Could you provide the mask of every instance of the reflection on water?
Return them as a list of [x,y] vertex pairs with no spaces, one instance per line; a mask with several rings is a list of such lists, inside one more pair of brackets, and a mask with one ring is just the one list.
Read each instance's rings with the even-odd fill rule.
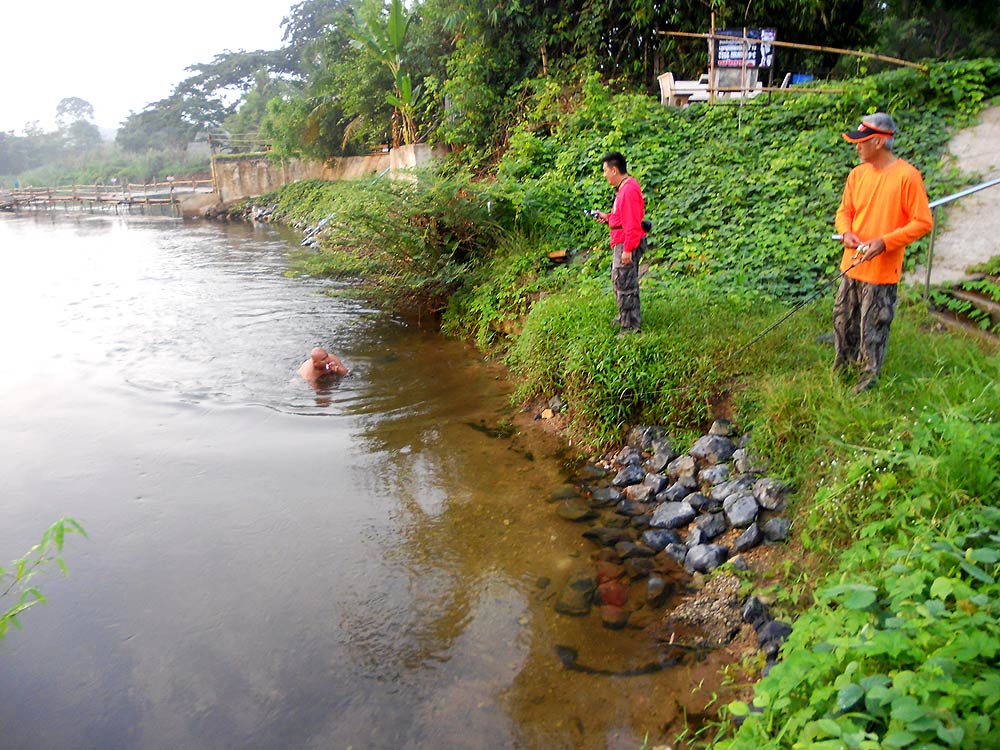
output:
[[[41,583],[51,602],[24,617],[26,628],[0,644],[0,744],[4,748],[634,748],[675,718],[675,696],[698,681],[685,670],[620,680],[565,670],[555,651],[557,643],[576,649],[587,662],[612,671],[650,661],[656,651],[641,633],[608,634],[595,619],[560,617],[552,610],[557,587],[591,552],[575,527],[556,518],[546,498],[566,479],[556,450],[532,432],[500,440],[473,426],[498,424],[507,414],[505,382],[465,346],[413,328],[366,305],[341,284],[284,276],[292,241],[270,228],[185,224],[170,219],[43,215],[0,218],[5,273],[0,276],[0,313],[7,322],[0,368],[0,453],[3,457],[4,522],[0,529],[0,557],[10,559],[31,545],[47,524],[63,514],[80,518],[92,538],[68,544],[69,578],[47,576]],[[353,372],[315,389],[295,376],[296,368],[316,344],[330,348]]]

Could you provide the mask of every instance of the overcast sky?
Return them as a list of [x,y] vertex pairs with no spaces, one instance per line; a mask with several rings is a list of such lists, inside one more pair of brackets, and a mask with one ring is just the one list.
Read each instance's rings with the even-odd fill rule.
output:
[[53,130],[56,106],[62,98],[79,97],[93,105],[96,124],[103,129],[116,129],[124,118],[171,93],[173,86],[188,76],[186,66],[211,61],[216,54],[228,50],[275,49],[281,47],[281,22],[296,0],[170,0],[158,4],[119,0],[3,0],[0,19],[0,130],[21,133],[26,123],[37,121],[44,130]]

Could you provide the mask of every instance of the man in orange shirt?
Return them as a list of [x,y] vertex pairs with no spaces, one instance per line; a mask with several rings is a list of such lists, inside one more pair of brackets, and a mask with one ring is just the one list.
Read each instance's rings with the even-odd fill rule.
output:
[[836,229],[843,236],[844,252],[840,270],[846,271],[835,299],[833,320],[836,354],[834,370],[840,370],[853,363],[860,366],[861,375],[854,391],[859,393],[874,386],[883,366],[891,322],[894,316],[898,284],[902,270],[905,247],[931,230],[932,218],[922,178],[917,168],[892,153],[896,124],[888,114],[879,112],[865,117],[858,129],[843,133],[843,138],[855,145],[861,163],[850,172],[836,216]]

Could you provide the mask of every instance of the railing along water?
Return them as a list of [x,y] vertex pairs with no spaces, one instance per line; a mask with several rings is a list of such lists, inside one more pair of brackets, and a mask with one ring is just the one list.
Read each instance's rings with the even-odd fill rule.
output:
[[0,197],[5,208],[36,207],[87,203],[96,204],[109,204],[117,206],[178,204],[180,196],[198,193],[212,193],[215,189],[212,179],[186,179],[141,183],[78,185],[44,186],[31,186],[4,191]]
[[935,237],[937,225],[936,209],[940,206],[1000,184],[1000,178],[996,178],[930,202],[930,206],[934,220],[927,254],[925,288],[925,299],[929,299]]

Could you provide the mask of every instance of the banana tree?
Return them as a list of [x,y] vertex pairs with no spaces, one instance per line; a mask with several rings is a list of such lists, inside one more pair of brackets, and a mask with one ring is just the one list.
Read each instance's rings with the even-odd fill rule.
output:
[[395,109],[393,125],[393,145],[398,147],[400,138],[404,144],[413,144],[416,140],[417,134],[416,117],[422,94],[421,85],[414,86],[409,73],[404,70],[404,54],[407,34],[412,17],[406,17],[401,0],[391,0],[388,18],[384,21],[379,17],[360,20],[355,16],[353,28],[349,32],[357,46],[367,50],[389,69],[393,77],[394,90],[386,95],[386,101]]

